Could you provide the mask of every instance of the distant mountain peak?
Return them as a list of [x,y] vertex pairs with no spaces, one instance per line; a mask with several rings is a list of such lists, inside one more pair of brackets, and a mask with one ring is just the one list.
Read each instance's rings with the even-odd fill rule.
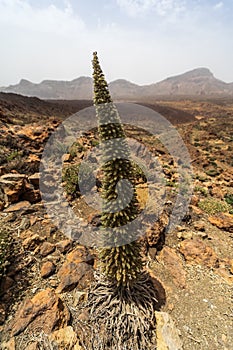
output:
[[185,73],[174,76],[169,77],[163,81],[166,81],[178,79],[184,79],[201,78],[205,79],[208,78],[214,78],[214,74],[211,72],[209,68],[201,67],[188,71],[186,72]]
[[209,68],[203,67],[200,67],[193,69],[186,73],[194,74],[207,75],[213,75],[213,74]]
[[199,67],[185,73],[184,73],[185,75],[200,76],[213,77],[214,75],[210,70],[209,68],[203,67]]
[[[225,83],[225,82],[215,78],[214,75],[209,68],[203,67],[199,67],[179,75],[173,76],[156,83],[148,85],[137,85],[125,79],[120,79],[110,82],[109,86],[112,95],[114,99],[123,100],[137,100],[143,98],[162,96],[233,96],[233,83]],[[75,100],[82,99],[92,99],[93,91],[93,87],[92,78],[87,76],[82,76],[69,81],[44,80],[42,83],[35,84],[25,79],[22,79],[19,84],[9,86],[0,90],[3,91],[16,93],[27,96],[33,96],[45,99],[71,99]]]
[[92,82],[92,78],[88,76],[80,76],[80,77],[73,79],[72,82],[81,81],[90,81],[91,80]]
[[19,84],[23,86],[33,84],[33,83],[26,79],[21,79],[19,83]]

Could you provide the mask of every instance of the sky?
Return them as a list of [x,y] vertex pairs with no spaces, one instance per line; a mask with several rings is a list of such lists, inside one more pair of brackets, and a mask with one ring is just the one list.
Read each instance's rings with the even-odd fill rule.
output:
[[18,83],[23,78],[38,83],[45,79],[70,80],[83,76],[92,76],[92,51],[97,51],[101,65],[108,81],[123,78],[140,85],[154,83],[171,76],[199,67],[208,67],[218,79],[233,83],[233,0],[55,0],[0,0],[0,43],[1,47],[0,62],[1,71],[0,78],[0,87]]

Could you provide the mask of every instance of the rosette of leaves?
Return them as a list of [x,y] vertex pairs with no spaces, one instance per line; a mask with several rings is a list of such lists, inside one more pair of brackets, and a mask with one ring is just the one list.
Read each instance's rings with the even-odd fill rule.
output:
[[[98,123],[98,129],[102,154],[101,163],[101,167],[103,174],[103,182],[102,191],[103,205],[101,219],[102,228],[106,230],[104,248],[100,250],[100,257],[102,269],[108,279],[114,282],[119,286],[128,286],[136,279],[142,270],[142,261],[140,244],[135,239],[135,232],[130,232],[130,226],[127,226],[139,215],[139,204],[137,198],[135,186],[135,168],[130,156],[130,152],[125,135],[118,111],[112,100],[107,83],[99,63],[98,57],[96,52],[93,53],[93,62],[94,102]],[[126,241],[131,243],[124,244]]]

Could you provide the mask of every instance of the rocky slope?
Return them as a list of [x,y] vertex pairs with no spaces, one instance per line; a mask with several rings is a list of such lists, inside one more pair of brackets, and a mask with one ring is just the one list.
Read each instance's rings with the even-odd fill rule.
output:
[[[127,127],[127,134],[146,145],[158,158],[162,167],[166,181],[165,190],[166,199],[162,214],[157,222],[149,226],[143,241],[146,267],[155,280],[159,303],[157,319],[157,349],[195,350],[218,349],[231,350],[233,341],[232,330],[233,305],[232,300],[233,268],[232,252],[233,246],[232,133],[233,103],[228,101],[160,101],[154,108],[163,108],[171,120],[175,109],[177,118],[178,112],[185,117],[177,127],[190,152],[194,172],[192,197],[188,211],[180,225],[174,231],[164,234],[176,196],[179,184],[174,161],[163,146],[150,138],[143,130],[136,130],[132,127]],[[0,168],[0,236],[9,237],[9,249],[4,246],[3,255],[0,248],[0,260],[4,258],[4,265],[0,273],[0,337],[2,350],[83,349],[84,325],[88,324],[88,316],[82,308],[83,302],[88,295],[88,289],[95,278],[97,263],[96,251],[90,247],[81,246],[78,242],[68,238],[51,221],[40,198],[38,166],[44,145],[51,133],[63,119],[55,113],[42,118],[29,106],[27,112],[27,124],[18,122],[25,114],[28,105],[24,101],[22,114],[18,113],[16,106],[1,104],[1,129],[2,135],[0,148],[6,156]],[[77,188],[66,186],[75,184],[75,178],[65,175],[63,185],[67,200],[77,215],[83,217],[76,229],[81,235],[87,223],[91,223],[94,231],[98,221],[97,213],[89,208]],[[63,160],[64,171],[79,165],[85,154],[99,141],[94,131],[81,137],[68,151]],[[144,180],[139,177],[138,196],[142,207],[146,197]],[[19,154],[12,156],[12,140]],[[46,180],[46,186],[53,186],[52,178],[48,176]],[[32,162],[33,166],[23,166]],[[21,169],[18,162],[23,163]],[[10,144],[4,140],[11,140]]]
[[[233,96],[233,83],[229,84],[215,78],[212,72],[206,68],[198,68],[180,75],[171,77],[155,84],[140,86],[123,79],[119,79],[110,83],[109,86],[114,99],[127,100],[125,99],[137,100],[159,96]],[[1,89],[1,91],[15,93],[28,96],[35,96],[44,99],[67,99],[71,100],[84,99],[92,99],[92,79],[89,77],[81,77],[70,81],[61,81],[45,80],[38,84],[22,79],[18,84],[9,86]]]

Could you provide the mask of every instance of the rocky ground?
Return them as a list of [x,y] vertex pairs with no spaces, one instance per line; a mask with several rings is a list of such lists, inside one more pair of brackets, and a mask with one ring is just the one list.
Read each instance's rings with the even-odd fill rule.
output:
[[[232,136],[233,102],[222,101],[165,101],[149,102],[155,109],[165,113],[169,120],[173,121],[183,138],[191,156],[193,169],[193,192],[188,211],[177,228],[165,235],[165,231],[178,189],[178,179],[173,161],[162,145],[150,139],[148,135],[129,127],[127,133],[141,141],[159,158],[166,178],[164,207],[159,220],[148,228],[143,241],[146,268],[155,279],[161,306],[157,316],[158,340],[158,349],[207,350],[233,350],[233,296],[232,292],[233,278],[233,239]],[[80,326],[87,318],[81,307],[87,295],[90,284],[95,278],[97,259],[95,249],[85,247],[64,235],[50,219],[41,200],[39,185],[39,166],[44,144],[70,109],[61,103],[64,115],[58,113],[58,106],[55,102],[52,108],[46,101],[40,112],[34,109],[38,101],[33,101],[33,107],[22,101],[20,109],[16,102],[6,99],[0,105],[1,140],[0,147],[0,237],[1,241],[0,258],[0,325],[1,349],[33,350],[48,349],[83,349]],[[82,160],[86,152],[98,143],[97,135],[93,132],[77,140],[63,159],[64,169],[63,185],[67,200],[82,219],[75,229],[81,234],[88,221],[95,227],[98,222],[98,213],[90,209],[81,197],[73,171]],[[138,196],[142,207],[146,197],[145,183],[139,173]],[[78,107],[73,101],[72,110]]]

